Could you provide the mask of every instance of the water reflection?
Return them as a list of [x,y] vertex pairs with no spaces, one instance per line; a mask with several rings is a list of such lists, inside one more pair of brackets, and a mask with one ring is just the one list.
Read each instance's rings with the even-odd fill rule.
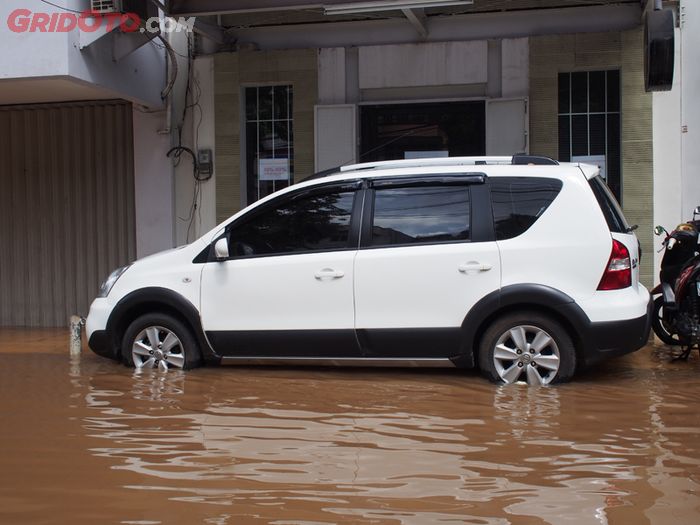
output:
[[274,507],[305,510],[332,523],[340,519],[400,523],[460,522],[477,519],[484,523],[517,522],[516,518],[556,523],[569,518],[577,522],[608,523],[608,510],[625,505],[647,473],[641,467],[648,461],[650,432],[649,395],[627,401],[637,406],[622,414],[616,398],[604,398],[621,388],[613,384],[598,392],[574,385],[556,388],[493,387],[476,378],[445,374],[388,373],[372,372],[244,369],[200,372],[193,374],[152,372],[133,375],[130,391],[120,394],[95,376],[85,403],[98,413],[84,419],[91,436],[108,440],[109,445],[92,451],[114,459],[116,467],[147,477],[149,483],[129,485],[129,489],[157,493],[176,501],[242,506],[264,516]]
[[[0,369],[5,427],[0,434],[4,454],[0,466],[14,485],[0,484],[0,522],[19,523],[17,516],[51,516],[42,509],[27,515],[28,501],[38,500],[70,511],[75,523],[94,523],[96,514],[114,523],[296,524],[365,522],[395,524],[458,523],[695,523],[700,508],[700,418],[695,407],[700,360],[670,364],[661,350],[649,349],[584,374],[576,383],[552,388],[495,387],[471,373],[301,369],[205,369],[189,373],[149,371],[139,373],[93,356],[2,355],[8,366]],[[57,479],[46,473],[70,472],[71,466],[80,470],[80,478],[63,480],[62,497],[53,499]]]

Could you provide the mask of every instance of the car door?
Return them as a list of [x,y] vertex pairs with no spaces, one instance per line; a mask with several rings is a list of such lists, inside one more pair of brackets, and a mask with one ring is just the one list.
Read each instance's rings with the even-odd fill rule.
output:
[[461,341],[461,325],[466,315],[479,300],[500,287],[500,259],[497,245],[493,238],[490,203],[484,175],[457,175],[453,176],[402,179],[378,179],[371,182],[371,189],[367,191],[360,250],[355,261],[355,296],[357,333],[366,355],[385,358],[444,358],[457,355]]
[[359,222],[355,225],[352,218],[354,209],[358,220],[361,204],[359,182],[340,185],[325,186],[295,193],[253,210],[226,228],[230,255],[228,260],[206,263],[202,277],[201,307],[202,323],[206,334],[216,353],[230,358],[315,357],[358,357],[359,351],[354,331],[353,264],[359,237]]

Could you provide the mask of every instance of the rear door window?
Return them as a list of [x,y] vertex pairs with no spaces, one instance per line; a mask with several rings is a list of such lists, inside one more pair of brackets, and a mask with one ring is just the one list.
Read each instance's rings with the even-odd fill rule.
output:
[[604,181],[599,175],[589,180],[590,186],[602,211],[611,232],[616,233],[629,233],[629,226],[626,221],[619,205],[608,187]]
[[403,187],[391,187],[379,188],[375,190],[374,213],[370,242],[371,247],[468,241],[470,237],[470,194],[468,185],[444,185],[437,184]]
[[505,240],[519,236],[529,229],[542,215],[554,200],[560,191],[563,184],[558,179],[522,177],[500,177],[490,179],[495,231],[497,240]]

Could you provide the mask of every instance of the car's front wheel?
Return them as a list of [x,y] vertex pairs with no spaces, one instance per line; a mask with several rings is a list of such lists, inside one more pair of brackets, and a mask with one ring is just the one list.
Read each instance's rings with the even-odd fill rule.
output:
[[187,326],[177,319],[167,314],[151,313],[142,316],[133,321],[124,334],[122,345],[122,356],[125,363],[138,369],[149,368],[157,368],[164,371],[172,368],[177,369],[190,369],[201,365],[201,354],[196,340]]
[[509,384],[519,382],[525,382],[530,385],[547,385],[553,383],[568,381],[573,375],[576,365],[575,347],[567,331],[557,322],[549,317],[538,312],[517,312],[500,317],[489,326],[481,339],[479,350],[479,363],[482,373],[492,381]]

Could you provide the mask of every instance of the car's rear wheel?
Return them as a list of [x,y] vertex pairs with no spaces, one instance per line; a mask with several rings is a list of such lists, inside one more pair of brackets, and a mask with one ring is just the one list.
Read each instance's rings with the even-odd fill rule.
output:
[[508,314],[495,320],[484,333],[479,348],[479,363],[482,373],[493,382],[510,384],[522,382],[532,386],[543,385],[568,381],[573,376],[576,365],[576,357],[575,348],[571,338],[562,325],[548,316],[535,312],[518,312]]
[[134,320],[125,332],[122,344],[122,356],[125,363],[138,369],[155,368],[165,371],[169,369],[190,369],[201,365],[201,354],[196,340],[187,326],[174,317],[166,314],[153,313],[144,315]]

